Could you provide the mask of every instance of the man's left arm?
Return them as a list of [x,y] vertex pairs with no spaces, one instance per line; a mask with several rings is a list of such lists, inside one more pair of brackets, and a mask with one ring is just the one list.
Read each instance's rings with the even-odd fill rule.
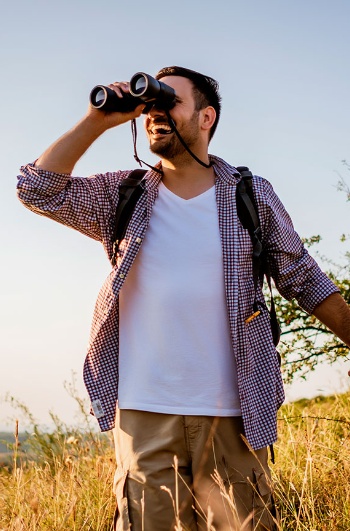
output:
[[294,229],[293,224],[280,199],[276,196],[270,183],[263,180],[262,185],[264,200],[261,204],[261,211],[267,209],[261,218],[269,223],[263,228],[267,238],[266,245],[272,276],[279,291],[286,299],[296,298],[300,306],[308,313],[313,315],[343,341],[350,348],[350,308],[340,293],[338,287],[323,273],[318,265],[305,248],[300,238]]
[[350,308],[339,293],[333,293],[320,303],[313,311],[313,315],[343,341],[346,345],[350,347]]

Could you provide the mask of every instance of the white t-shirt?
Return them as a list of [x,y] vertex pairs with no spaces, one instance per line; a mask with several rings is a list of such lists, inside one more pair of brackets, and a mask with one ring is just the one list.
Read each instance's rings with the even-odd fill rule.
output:
[[118,406],[122,409],[131,409],[185,415],[237,416],[241,414],[238,392],[235,359],[232,350],[226,303],[222,252],[214,187],[187,201],[174,194],[161,182],[158,195],[153,208],[150,223],[140,250],[121,290],[120,301],[119,399]]

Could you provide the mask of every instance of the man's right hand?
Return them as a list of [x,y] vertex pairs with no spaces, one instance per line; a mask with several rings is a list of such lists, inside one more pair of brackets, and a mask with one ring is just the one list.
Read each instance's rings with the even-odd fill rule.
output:
[[[141,114],[146,104],[141,104],[134,109],[136,110],[129,112],[106,112],[102,109],[96,109],[90,104],[88,112],[88,116],[94,120],[96,120],[96,124],[105,128],[105,130],[110,128],[115,127],[133,119],[138,118]],[[123,98],[125,94],[129,94],[129,82],[115,82],[107,86],[112,89],[116,94],[119,98]]]

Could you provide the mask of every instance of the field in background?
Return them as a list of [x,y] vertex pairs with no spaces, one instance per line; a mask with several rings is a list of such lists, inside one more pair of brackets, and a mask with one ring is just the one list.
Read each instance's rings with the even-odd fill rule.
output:
[[[114,469],[113,445],[109,435],[99,436],[88,428],[83,432],[68,431],[57,420],[56,431],[51,434],[41,433],[36,426],[29,441],[21,443],[12,435],[12,446],[6,466],[0,468],[0,531],[71,531],[110,531],[114,509],[114,500],[111,491]],[[276,464],[272,466],[276,500],[281,518],[280,530],[301,531],[348,531],[350,527],[350,393],[342,395],[300,401],[283,407],[279,414],[279,441],[275,446]]]

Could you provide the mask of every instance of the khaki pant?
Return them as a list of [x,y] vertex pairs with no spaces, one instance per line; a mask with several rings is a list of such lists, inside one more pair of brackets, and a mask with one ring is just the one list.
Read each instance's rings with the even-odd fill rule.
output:
[[114,487],[117,503],[115,530],[150,531],[194,530],[237,531],[277,530],[275,511],[271,492],[270,475],[267,463],[267,448],[252,453],[242,439],[243,427],[241,417],[217,417],[172,415],[130,410],[118,410],[114,433],[117,464]]

